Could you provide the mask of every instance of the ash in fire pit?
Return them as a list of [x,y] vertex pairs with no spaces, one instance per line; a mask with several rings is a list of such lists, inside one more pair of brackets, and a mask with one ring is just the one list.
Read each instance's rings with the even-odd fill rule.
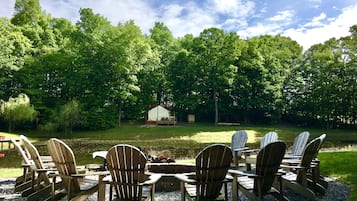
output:
[[171,153],[169,150],[164,150],[160,152],[159,151],[159,155],[158,153],[157,155],[153,157],[154,156],[149,155],[149,161],[152,163],[174,163],[175,161],[176,160],[172,158]]

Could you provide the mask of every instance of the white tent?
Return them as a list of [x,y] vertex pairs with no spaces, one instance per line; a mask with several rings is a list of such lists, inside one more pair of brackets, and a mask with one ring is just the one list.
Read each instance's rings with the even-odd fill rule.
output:
[[170,117],[170,110],[169,110],[164,107],[160,105],[157,106],[153,108],[148,111],[148,121],[152,121],[155,122],[167,119],[167,121]]

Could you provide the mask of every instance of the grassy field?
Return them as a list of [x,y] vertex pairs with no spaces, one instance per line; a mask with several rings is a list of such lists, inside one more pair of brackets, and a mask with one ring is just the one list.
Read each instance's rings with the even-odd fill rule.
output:
[[[279,135],[279,139],[285,142],[288,146],[291,146],[295,137],[301,132],[306,130],[310,132],[310,139],[325,133],[328,135],[322,148],[338,147],[357,144],[357,131],[352,130],[332,129],[327,130],[321,129],[301,128],[284,125],[272,126],[252,125],[230,126],[215,126],[207,124],[200,124],[156,127],[131,124],[126,124],[119,127],[103,131],[79,132],[75,132],[71,135],[65,135],[62,133],[44,134],[33,131],[22,132],[34,142],[42,155],[47,154],[46,141],[53,136],[62,139],[72,148],[77,160],[80,165],[91,163],[101,163],[101,159],[93,159],[90,154],[94,151],[103,150],[107,150],[115,144],[123,144],[125,143],[140,147],[143,151],[149,154],[154,155],[163,150],[169,150],[174,158],[182,160],[191,159],[202,149],[209,144],[216,143],[221,143],[230,145],[232,134],[237,130],[246,130],[248,133],[248,146],[253,147],[258,147],[260,139],[267,131],[276,131]],[[350,186],[352,193],[351,201],[357,199],[357,163],[354,159],[357,155],[356,151],[334,153],[328,152],[320,153],[322,174],[337,178]],[[5,150],[6,157],[0,159],[0,178],[9,177],[14,177],[21,174],[21,170],[19,167],[21,163],[21,159],[14,150]],[[8,138],[17,138],[19,134],[12,134],[0,133]]]

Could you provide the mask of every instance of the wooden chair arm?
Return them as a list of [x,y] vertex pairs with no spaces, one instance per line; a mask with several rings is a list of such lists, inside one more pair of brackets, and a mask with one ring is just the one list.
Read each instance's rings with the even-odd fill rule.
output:
[[111,173],[108,171],[91,171],[84,173],[72,174],[71,177],[78,177],[93,176],[103,176],[108,175]]
[[281,163],[280,168],[291,169],[300,170],[305,169],[305,167],[294,165],[286,165],[282,164]]
[[284,155],[284,159],[292,159],[301,160],[301,156],[293,155]]
[[141,184],[143,185],[152,185],[156,183],[161,177],[161,174],[151,174],[149,175],[148,176],[148,180],[146,180],[146,181]]
[[240,175],[243,176],[247,176],[251,178],[256,178],[261,176],[255,174],[249,173],[244,172],[239,170],[228,170],[228,173],[232,175],[233,177],[236,176]]
[[39,172],[55,172],[58,170],[56,169],[49,169],[45,168],[47,169],[34,169],[34,171]]
[[190,179],[188,175],[186,174],[176,174],[175,177],[176,178],[182,182],[186,183],[190,183],[193,184],[197,182],[195,179]]
[[242,147],[240,148],[236,148],[232,151],[237,152],[242,151],[249,150],[249,147]]
[[249,149],[245,150],[242,150],[242,154],[249,156],[251,153],[255,153],[259,152],[260,149]]

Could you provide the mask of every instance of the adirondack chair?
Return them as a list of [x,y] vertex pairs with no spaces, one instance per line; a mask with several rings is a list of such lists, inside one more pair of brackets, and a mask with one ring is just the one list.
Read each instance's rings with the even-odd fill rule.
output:
[[[53,164],[48,164],[46,163],[51,163],[52,161],[52,160],[51,156],[47,155],[40,155],[41,161],[44,163],[46,167],[49,166],[53,166]],[[29,144],[32,144],[30,140],[25,136],[24,135],[20,135],[19,137],[21,142],[23,143],[25,142]],[[29,151],[25,145],[24,148],[24,149],[29,159],[31,160],[31,153],[30,155]]]
[[[249,200],[262,201],[264,195],[271,194],[279,200],[288,200],[282,193],[281,177],[278,172],[279,167],[284,156],[286,147],[285,143],[280,141],[276,141],[268,144],[260,150],[257,156],[256,166],[255,173],[247,173],[237,170],[229,170],[229,172],[233,177],[232,190],[233,196],[233,201],[238,201],[239,197],[238,190],[239,190],[248,197]],[[276,189],[273,184],[276,180],[280,180],[280,190]]]
[[[106,156],[108,170],[109,170],[111,175],[111,179],[108,183],[110,184],[110,200],[112,200],[113,188],[116,193],[117,199],[122,200],[141,200],[146,198],[154,201],[155,183],[160,179],[161,175],[159,174],[145,174],[145,168],[147,160],[146,155],[136,147],[130,145],[124,144],[120,144],[122,145],[117,145],[110,148]],[[145,195],[146,192],[150,195]]]
[[[105,199],[105,195],[103,179],[109,172],[97,172],[79,173],[76,163],[75,157],[70,147],[62,141],[55,138],[53,138],[48,141],[48,149],[51,156],[56,166],[58,172],[58,176],[60,176],[67,196],[67,200],[84,200],[90,196],[98,190],[98,198],[97,200],[101,201]],[[54,185],[57,177],[53,175],[52,190],[52,196],[55,196],[55,189]],[[52,197],[53,201],[56,197]]]
[[287,158],[288,157],[301,157],[301,156],[308,141],[308,140],[310,133],[307,131],[305,131],[301,133],[294,139],[293,147],[292,145],[291,151],[288,155],[284,156]]
[[278,134],[275,132],[267,132],[263,137],[260,142],[260,149],[259,149],[244,150],[243,152],[245,156],[246,167],[249,172],[251,169],[251,164],[255,164],[256,162],[256,155],[252,155],[252,153],[256,153],[258,152],[268,144],[274,142],[278,140]]
[[326,137],[326,134],[323,134],[318,137],[320,139],[320,143],[317,151],[312,162],[312,165],[311,172],[308,172],[307,177],[312,180],[314,185],[313,185],[312,189],[316,192],[322,193],[323,195],[328,187],[328,183],[320,173],[320,162],[317,157],[317,155],[322,146],[323,143]]
[[241,159],[242,151],[248,149],[248,147],[245,147],[245,145],[247,141],[248,135],[247,137],[247,132],[243,130],[239,130],[241,131],[238,131],[232,135],[231,143],[231,147],[233,154],[233,158],[235,167],[239,168],[239,160]]
[[[195,159],[196,163],[196,169],[195,174],[176,174],[175,177],[180,181],[181,193],[181,200],[183,201],[187,198],[195,200],[209,200],[228,199],[227,186],[227,172],[233,157],[231,149],[228,146],[219,144],[214,144],[209,146],[208,146],[198,153]],[[222,197],[221,192],[222,186],[224,183],[224,189],[225,195],[226,196]]]
[[[52,185],[50,181],[49,174],[54,173],[56,170],[53,163],[49,163],[45,164],[42,160],[42,159],[36,147],[26,138],[21,138],[21,140],[25,149],[28,153],[34,165],[34,168],[32,168],[32,177],[31,190],[27,193],[31,193],[25,196],[27,196],[27,200],[42,200],[51,198],[51,191]],[[54,186],[56,190],[62,188],[62,184],[61,182],[57,182]],[[60,197],[60,195],[57,196]]]
[[293,170],[286,173],[286,174],[282,176],[284,186],[286,186],[291,189],[295,192],[307,198],[307,199],[314,200],[316,199],[315,193],[309,187],[309,182],[310,184],[314,181],[309,181],[307,177],[307,172],[312,169],[311,168],[311,164],[313,160],[316,156],[318,151],[321,140],[320,138],[315,138],[315,139],[308,143],[309,144],[305,147],[300,163],[297,165],[281,165],[286,169],[291,170]]
[[15,187],[14,192],[19,192],[26,191],[31,188],[32,180],[33,179],[32,174],[32,169],[34,168],[34,164],[32,160],[29,159],[26,153],[21,146],[16,140],[10,139],[11,143],[13,144],[15,149],[22,158],[22,162],[21,165],[23,169],[23,175],[20,176],[16,178]]

